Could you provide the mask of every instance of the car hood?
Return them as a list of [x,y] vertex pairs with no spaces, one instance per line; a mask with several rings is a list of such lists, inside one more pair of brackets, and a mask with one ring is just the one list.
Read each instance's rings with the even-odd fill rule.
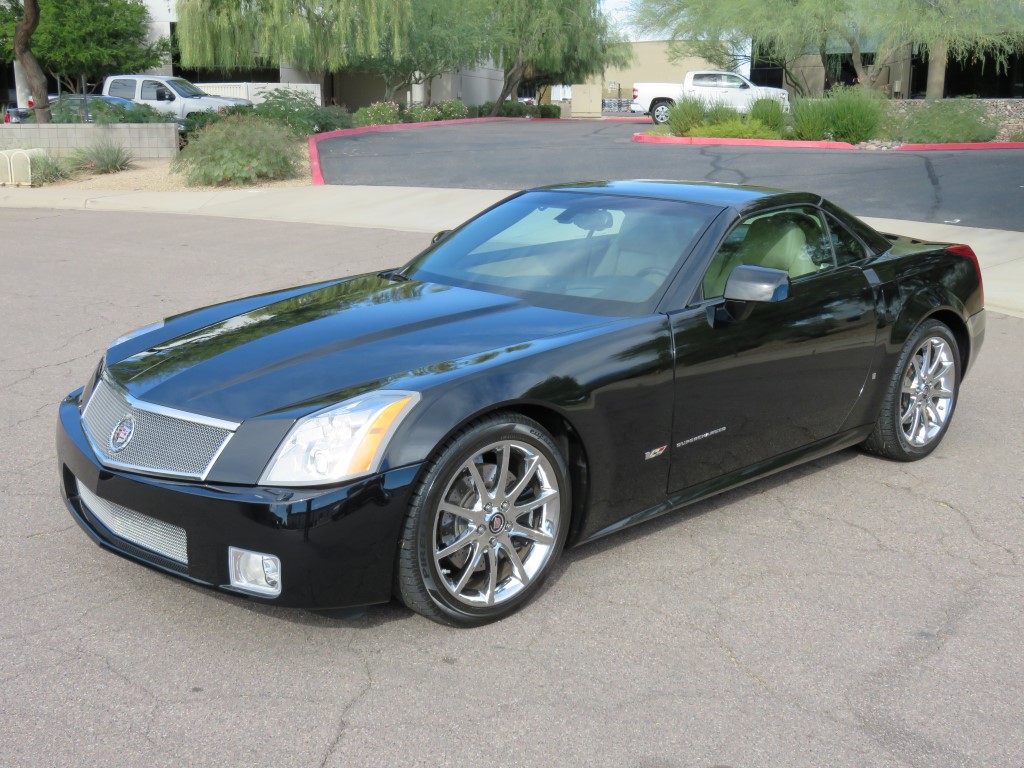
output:
[[174,318],[160,331],[140,337],[146,347],[132,353],[130,342],[110,348],[107,357],[108,374],[140,400],[234,421],[275,413],[294,417],[374,388],[411,386],[413,378],[423,387],[423,377],[446,376],[465,368],[467,360],[487,361],[494,350],[525,349],[534,340],[608,323],[611,318],[538,307],[504,295],[416,281],[395,281],[372,274],[302,290],[245,299]]

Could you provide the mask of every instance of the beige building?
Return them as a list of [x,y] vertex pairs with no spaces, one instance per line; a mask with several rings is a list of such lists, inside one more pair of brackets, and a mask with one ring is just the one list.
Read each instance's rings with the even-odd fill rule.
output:
[[702,69],[715,69],[706,60],[696,57],[687,57],[674,62],[670,60],[669,49],[670,43],[665,41],[632,42],[633,62],[625,68],[613,67],[606,70],[603,77],[592,78],[586,83],[572,85],[572,115],[576,117],[600,117],[603,99],[624,99],[631,100],[633,85],[638,82],[662,82],[681,83],[687,71]]

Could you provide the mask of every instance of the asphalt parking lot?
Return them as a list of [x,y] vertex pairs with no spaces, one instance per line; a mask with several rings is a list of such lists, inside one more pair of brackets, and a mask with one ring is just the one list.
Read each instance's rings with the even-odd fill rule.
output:
[[819,193],[858,215],[1024,231],[1024,152],[1009,150],[945,152],[859,151],[639,144],[631,142],[632,133],[649,130],[651,123],[516,120],[490,123],[475,123],[373,133],[327,139],[319,143],[323,176],[329,184],[515,189],[580,180],[645,178],[699,180],[760,185]]
[[130,329],[197,305],[402,262],[430,239],[427,234],[166,215],[0,209],[0,227],[26,235],[18,252],[4,250],[0,444],[5,596],[0,613],[0,766],[349,765],[866,766],[1007,766],[1024,764],[1024,656],[1019,652],[1024,623],[1024,436],[1017,426],[1022,412],[1024,320],[991,314],[985,350],[964,385],[952,430],[929,460],[902,466],[848,450],[568,553],[537,601],[507,621],[472,631],[442,628],[394,604],[329,615],[270,608],[196,588],[102,552],[73,523],[57,495],[53,435],[57,400],[80,385],[110,339]]

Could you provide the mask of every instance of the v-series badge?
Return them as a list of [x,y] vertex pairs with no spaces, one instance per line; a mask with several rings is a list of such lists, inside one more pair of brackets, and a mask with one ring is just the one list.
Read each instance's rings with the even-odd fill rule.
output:
[[727,427],[723,426],[688,439],[676,444],[676,447],[683,447],[690,444],[727,431]]

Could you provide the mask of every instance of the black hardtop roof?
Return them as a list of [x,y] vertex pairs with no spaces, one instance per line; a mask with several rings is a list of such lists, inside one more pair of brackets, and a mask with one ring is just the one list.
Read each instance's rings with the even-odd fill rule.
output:
[[724,208],[735,208],[742,211],[770,207],[775,205],[804,203],[817,204],[821,199],[820,195],[804,192],[792,192],[773,188],[719,183],[660,180],[583,181],[537,188],[542,190],[644,197],[697,203]]

